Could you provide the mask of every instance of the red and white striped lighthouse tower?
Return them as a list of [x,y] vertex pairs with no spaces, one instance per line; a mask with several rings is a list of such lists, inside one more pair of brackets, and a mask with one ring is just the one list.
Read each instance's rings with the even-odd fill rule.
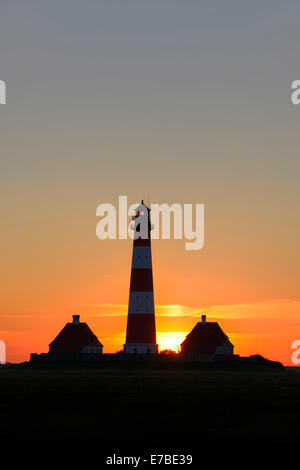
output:
[[156,342],[155,314],[154,307],[153,283],[152,268],[151,243],[150,231],[151,233],[150,210],[142,200],[141,204],[136,209],[136,214],[133,218],[133,226],[135,237],[133,244],[132,262],[130,288],[126,338],[126,344],[124,344],[124,353],[148,354],[158,354],[158,346]]

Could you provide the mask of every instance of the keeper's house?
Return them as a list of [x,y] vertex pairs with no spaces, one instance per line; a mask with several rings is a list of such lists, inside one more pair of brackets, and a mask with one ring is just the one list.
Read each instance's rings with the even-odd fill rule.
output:
[[234,347],[217,322],[206,322],[206,315],[202,315],[202,322],[197,323],[181,344],[181,355],[186,360],[195,360],[207,362],[210,362],[218,360],[230,360],[236,357],[233,353]]
[[80,323],[80,315],[73,315],[73,323],[67,323],[57,336],[49,345],[49,352],[46,354],[31,354],[31,362],[42,360],[50,361],[53,360],[97,360],[102,357],[103,350],[103,346],[95,335],[86,323]]

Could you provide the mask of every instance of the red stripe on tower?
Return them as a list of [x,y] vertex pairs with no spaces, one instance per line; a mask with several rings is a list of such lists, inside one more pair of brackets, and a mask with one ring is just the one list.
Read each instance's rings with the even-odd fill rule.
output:
[[150,210],[142,201],[136,210],[136,215],[133,217],[135,238],[133,244],[130,290],[128,312],[126,339],[126,344],[124,344],[124,353],[130,353],[145,354],[149,353],[154,354],[158,354],[158,346],[156,343],[156,335],[152,269],[151,242],[151,235]]

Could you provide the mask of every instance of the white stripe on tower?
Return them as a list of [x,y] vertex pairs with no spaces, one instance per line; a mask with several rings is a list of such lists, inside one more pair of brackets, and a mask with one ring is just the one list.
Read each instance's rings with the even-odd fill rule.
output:
[[155,318],[154,303],[152,265],[150,232],[151,228],[150,219],[150,211],[142,201],[136,210],[135,222],[134,227],[137,235],[142,234],[141,225],[145,224],[146,230],[148,234],[147,238],[138,237],[134,239],[132,261],[130,288],[127,325],[126,342],[124,349],[124,353],[158,353],[158,347],[156,340]]
[[130,292],[128,313],[150,314],[154,314],[154,297],[153,292],[134,291],[136,292]]
[[151,247],[152,246],[135,246],[133,251],[132,262],[132,269],[137,268],[152,269]]

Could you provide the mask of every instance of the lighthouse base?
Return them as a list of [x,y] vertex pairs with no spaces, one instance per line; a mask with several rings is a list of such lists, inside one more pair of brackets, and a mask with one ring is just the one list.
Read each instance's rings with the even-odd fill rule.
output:
[[134,343],[123,344],[123,349],[124,353],[129,354],[158,354],[158,344],[140,343],[132,344]]

